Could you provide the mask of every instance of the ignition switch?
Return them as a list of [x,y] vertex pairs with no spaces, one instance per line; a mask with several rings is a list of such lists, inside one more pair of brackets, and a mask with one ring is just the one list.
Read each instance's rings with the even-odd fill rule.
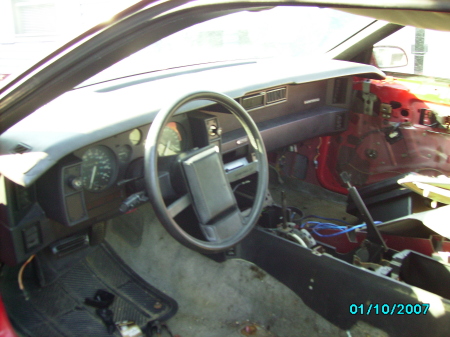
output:
[[222,133],[222,128],[219,127],[218,128],[216,124],[211,124],[209,125],[209,129],[208,131],[210,136],[213,137],[217,137],[221,135]]

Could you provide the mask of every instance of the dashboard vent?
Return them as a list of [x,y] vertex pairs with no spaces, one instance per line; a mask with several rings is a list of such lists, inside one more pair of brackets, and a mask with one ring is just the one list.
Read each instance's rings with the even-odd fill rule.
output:
[[34,194],[34,190],[32,187],[26,188],[19,185],[14,184],[15,203],[15,207],[16,211],[21,211],[31,206],[33,203],[35,199]]
[[31,150],[31,147],[25,144],[21,143],[20,143],[14,147],[12,151],[14,153],[21,154],[27,152]]
[[52,253],[60,257],[71,253],[87,247],[89,246],[89,238],[87,234],[82,234],[64,239],[50,246]]
[[334,81],[334,85],[332,99],[332,104],[345,104],[346,102],[346,96],[348,84],[348,78],[336,78]]
[[336,115],[335,120],[335,131],[344,131],[346,128],[347,123],[346,120],[346,113],[340,113]]
[[24,245],[26,252],[30,252],[33,249],[39,246],[42,242],[40,230],[39,222],[36,223],[23,230],[22,231],[22,236]]
[[282,87],[284,88],[280,88],[268,91],[266,94],[266,100],[267,104],[270,104],[286,100],[286,95],[287,91],[286,87]]
[[247,110],[249,110],[264,106],[264,93],[259,93],[259,94],[243,97],[242,100],[241,105]]
[[280,88],[272,89],[267,91],[263,91],[256,94],[252,94],[247,96],[242,97],[240,100],[241,105],[247,110],[250,110],[263,107],[267,105],[273,104],[281,102],[286,101],[287,93],[287,87],[282,87]]

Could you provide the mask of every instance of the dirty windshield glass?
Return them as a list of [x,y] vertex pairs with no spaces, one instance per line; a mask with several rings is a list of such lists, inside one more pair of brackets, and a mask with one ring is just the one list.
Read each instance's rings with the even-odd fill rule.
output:
[[180,31],[157,42],[121,61],[85,82],[81,86],[140,73],[198,64],[226,61],[273,58],[273,57],[292,58],[313,57],[323,54],[330,49],[372,22],[374,20],[334,10],[308,7],[277,7],[256,11],[247,11],[232,14],[201,23]]
[[90,28],[102,22],[108,21],[112,16],[137,2],[138,0],[70,0],[61,1],[51,0],[0,0],[0,88],[15,77],[23,72],[52,52]]

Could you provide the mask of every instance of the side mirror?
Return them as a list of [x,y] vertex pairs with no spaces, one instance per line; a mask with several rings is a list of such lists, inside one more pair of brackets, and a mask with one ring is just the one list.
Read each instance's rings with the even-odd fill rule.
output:
[[401,48],[393,46],[375,46],[373,49],[372,59],[371,63],[375,66],[379,68],[388,68],[403,67],[408,65],[408,59],[405,51]]

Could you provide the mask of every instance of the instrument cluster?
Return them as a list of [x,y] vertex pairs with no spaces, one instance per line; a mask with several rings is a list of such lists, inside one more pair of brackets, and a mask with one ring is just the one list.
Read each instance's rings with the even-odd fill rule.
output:
[[[81,184],[84,190],[90,192],[101,192],[107,189],[117,182],[120,186],[122,180],[128,180],[125,174],[127,166],[134,160],[143,156],[144,152],[145,140],[142,136],[148,132],[149,125],[141,128],[137,128],[108,140],[92,146],[82,151],[77,155],[81,157]],[[158,148],[158,153],[160,157],[175,155],[179,154],[187,148],[187,140],[185,128],[180,122],[170,122],[164,128]]]
[[[112,217],[135,205],[134,198],[145,194],[144,164],[145,140],[150,128],[150,123],[121,133],[79,149],[61,160],[39,180],[39,201],[49,218],[69,227],[80,224],[89,225]],[[177,115],[162,129],[157,149],[159,157],[163,157],[160,163],[162,172],[170,168],[175,156],[191,149],[208,145],[212,141],[220,143],[219,137],[211,132],[211,126],[218,126],[217,118],[209,114],[197,112],[191,112]],[[172,189],[168,188],[171,193]]]

